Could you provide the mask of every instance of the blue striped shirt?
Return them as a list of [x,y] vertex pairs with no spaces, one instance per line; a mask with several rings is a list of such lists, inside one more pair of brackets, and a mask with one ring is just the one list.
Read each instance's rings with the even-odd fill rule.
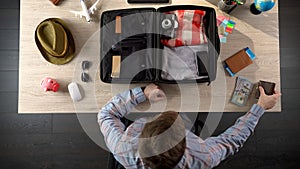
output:
[[[125,126],[120,119],[131,111],[133,107],[146,100],[146,98],[140,87],[137,87],[114,96],[100,111],[97,116],[101,131],[103,133],[106,144],[109,149],[114,155],[115,159],[126,168],[131,169],[142,169],[147,168],[143,163],[139,157],[138,148],[138,142],[139,136],[142,131],[147,119],[143,118],[138,119],[128,127],[125,130]],[[223,160],[229,156],[239,151],[249,136],[253,133],[254,129],[264,112],[263,108],[256,104],[254,104],[249,112],[237,119],[234,125],[218,136],[214,137],[210,137],[204,140],[194,134],[188,130],[186,130],[186,149],[182,158],[175,168],[178,169],[206,169],[215,167]]]

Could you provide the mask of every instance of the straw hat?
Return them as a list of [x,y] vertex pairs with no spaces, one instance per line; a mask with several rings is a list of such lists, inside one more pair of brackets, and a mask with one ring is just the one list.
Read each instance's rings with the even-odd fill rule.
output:
[[75,46],[73,37],[70,30],[69,29],[66,24],[62,19],[56,18],[48,18],[40,23],[37,27],[35,33],[35,39],[37,46],[40,51],[42,55],[48,62],[59,65],[67,63],[73,59],[75,51]]

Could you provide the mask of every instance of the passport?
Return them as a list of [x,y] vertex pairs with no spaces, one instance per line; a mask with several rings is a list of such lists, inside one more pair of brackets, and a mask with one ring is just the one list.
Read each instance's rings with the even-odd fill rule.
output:
[[61,0],[50,0],[54,5],[58,5]]
[[253,62],[247,53],[246,50],[242,49],[225,60],[226,65],[230,68],[231,72],[235,73],[234,74],[238,72],[247,66],[253,63]]

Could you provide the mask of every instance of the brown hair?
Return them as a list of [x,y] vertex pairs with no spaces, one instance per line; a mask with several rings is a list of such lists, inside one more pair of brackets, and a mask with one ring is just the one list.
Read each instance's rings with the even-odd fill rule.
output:
[[150,167],[152,169],[170,169],[175,167],[182,157],[184,153],[186,147],[185,130],[184,124],[180,116],[178,116],[178,113],[173,111],[168,111],[162,113],[158,116],[152,121],[147,123],[144,127],[139,140],[139,154],[141,158],[145,165]]

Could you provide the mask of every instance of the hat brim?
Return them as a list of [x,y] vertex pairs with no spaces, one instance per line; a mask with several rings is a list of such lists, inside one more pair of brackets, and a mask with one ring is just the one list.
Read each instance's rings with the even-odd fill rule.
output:
[[36,28],[35,35],[35,40],[36,44],[42,55],[48,62],[59,65],[65,64],[69,62],[74,58],[75,52],[75,46],[74,39],[70,30],[66,24],[62,19],[56,18],[48,18],[41,22],[40,24],[46,21],[50,21],[50,20],[59,24],[63,27],[67,35],[68,41],[69,43],[68,50],[65,55],[64,57],[56,57],[49,54],[42,46],[37,36],[37,30]]

